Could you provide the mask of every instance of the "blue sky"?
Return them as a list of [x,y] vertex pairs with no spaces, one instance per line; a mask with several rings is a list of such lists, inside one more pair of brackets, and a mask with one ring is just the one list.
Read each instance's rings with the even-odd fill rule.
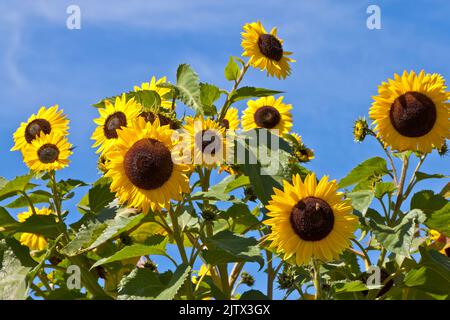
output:
[[[97,111],[90,105],[102,98],[132,89],[133,85],[149,80],[152,75],[166,76],[173,82],[178,63],[190,63],[203,80],[229,89],[230,85],[224,78],[223,69],[230,55],[241,55],[240,34],[243,23],[259,20],[269,29],[276,25],[285,43],[285,49],[294,52],[293,74],[284,81],[268,78],[259,70],[251,70],[243,83],[285,91],[285,101],[293,105],[294,129],[302,135],[306,144],[315,150],[316,159],[308,166],[320,175],[328,174],[333,178],[341,178],[360,161],[382,153],[373,140],[363,144],[353,143],[352,126],[355,118],[366,114],[380,82],[405,69],[440,73],[446,78],[450,77],[449,1],[405,1],[324,1],[209,1],[205,0],[137,1],[73,1],[0,1],[0,137],[0,175],[9,179],[27,171],[19,153],[9,151],[12,145],[12,134],[19,124],[42,106],[60,104],[71,120],[70,140],[77,147],[70,167],[61,173],[62,177],[75,177],[91,182],[97,179],[96,158],[90,139]],[[366,8],[370,3],[381,6],[382,30],[366,29]],[[72,3],[81,7],[81,30],[67,30],[66,25],[66,9]],[[448,158],[441,158],[433,153],[422,171],[450,173]],[[439,189],[443,182],[423,184],[428,188]],[[237,105],[243,111],[245,102]]]

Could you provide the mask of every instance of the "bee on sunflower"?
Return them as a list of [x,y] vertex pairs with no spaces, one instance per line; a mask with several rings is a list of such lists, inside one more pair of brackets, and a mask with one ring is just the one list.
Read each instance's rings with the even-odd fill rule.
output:
[[[46,248],[47,244],[47,239],[43,236],[39,234],[29,233],[22,233],[19,240],[22,245],[27,246],[31,250],[35,250],[40,251]],[[18,214],[18,219],[20,223],[24,223],[29,217],[33,215],[33,212],[30,208],[30,210]],[[47,208],[40,208],[42,209],[35,208],[35,213],[38,215],[48,215],[53,214],[51,210]]]
[[171,99],[167,99],[167,95],[171,92],[170,88],[161,87],[157,85],[163,84],[167,82],[167,78],[165,76],[157,80],[155,76],[153,76],[150,81],[151,82],[146,82],[142,83],[140,87],[138,86],[134,86],[134,91],[136,92],[146,90],[150,90],[156,92],[159,96],[161,100],[161,106],[166,109],[171,109],[176,105],[172,106],[172,101]]
[[58,110],[58,105],[55,105],[49,108],[43,107],[42,106],[36,114],[31,115],[27,122],[21,124],[13,135],[15,145],[13,147],[11,151],[19,150],[23,151],[28,146],[43,133],[48,134],[55,132],[64,135],[68,134],[68,127],[69,121],[63,113],[63,110]]
[[127,101],[125,93],[120,97],[116,97],[114,104],[107,100],[105,100],[105,108],[99,108],[100,117],[94,120],[97,125],[91,139],[95,141],[93,148],[99,147],[96,153],[103,153],[108,152],[118,139],[118,131],[123,128],[127,127],[141,114],[142,106],[135,101],[133,97]]
[[269,218],[264,223],[272,228],[268,239],[272,241],[271,246],[284,256],[284,260],[294,257],[297,265],[308,264],[313,257],[322,261],[328,261],[338,258],[339,254],[350,246],[350,240],[358,224],[357,217],[352,214],[352,208],[349,200],[344,200],[342,193],[337,192],[338,187],[335,180],[329,181],[326,175],[317,183],[315,174],[308,174],[303,182],[298,174],[292,177],[292,184],[287,181],[283,181],[283,191],[274,187],[274,194],[266,207],[270,211],[266,214]]
[[129,126],[117,131],[118,137],[114,148],[108,153],[109,161],[106,165],[107,171],[104,176],[112,178],[111,191],[115,193],[120,203],[125,203],[129,206],[141,210],[146,213],[150,209],[154,211],[160,211],[164,208],[168,208],[171,200],[182,200],[182,193],[189,193],[189,181],[186,173],[189,169],[176,152],[172,152],[176,143],[172,139],[173,131],[167,126],[161,126],[158,119],[152,124],[139,117]]
[[244,50],[242,56],[250,57],[249,62],[250,65],[263,71],[267,69],[267,74],[271,76],[275,76],[279,79],[287,77],[291,72],[290,62],[296,62],[290,56],[293,52],[284,51],[283,46],[283,41],[277,35],[277,29],[273,27],[269,34],[261,23],[260,21],[249,23],[244,25],[242,34],[242,40],[241,44]]
[[23,151],[23,157],[26,164],[31,170],[36,172],[60,170],[68,166],[69,162],[69,157],[72,153],[72,145],[67,140],[66,136],[59,132],[54,131],[49,134],[42,132],[39,137],[33,140],[31,144],[26,147]]
[[404,71],[402,75],[395,74],[394,79],[390,79],[379,86],[378,95],[373,97],[374,101],[368,114],[374,120],[376,135],[388,146],[397,151],[414,151],[422,153],[430,153],[433,148],[440,148],[446,139],[450,138],[450,105],[447,101],[450,97],[450,92],[446,91],[445,80],[440,74],[426,74],[423,70],[418,74]]
[[185,143],[189,145],[189,149],[193,159],[193,164],[203,166],[209,168],[213,168],[224,163],[226,159],[226,154],[225,154],[227,146],[226,140],[225,128],[216,121],[209,118],[204,119],[203,117],[198,116],[194,118],[192,117],[186,117],[186,123],[183,130],[182,138]]
[[247,131],[258,128],[264,128],[270,130],[278,130],[279,135],[280,134],[288,133],[292,126],[292,116],[290,110],[292,109],[292,105],[283,103],[282,101],[284,97],[282,96],[277,99],[273,96],[269,96],[254,100],[249,100],[247,103],[248,108],[244,110],[242,118],[242,123],[244,131]]

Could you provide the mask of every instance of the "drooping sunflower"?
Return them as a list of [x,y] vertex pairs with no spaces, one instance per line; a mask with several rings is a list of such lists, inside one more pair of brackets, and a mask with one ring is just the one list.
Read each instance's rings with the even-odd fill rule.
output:
[[235,107],[230,107],[227,111],[224,117],[220,122],[220,125],[226,129],[226,130],[230,130],[234,131],[238,129],[239,125],[238,109],[234,108]]
[[140,117],[132,123],[132,127],[118,130],[118,138],[115,147],[108,153],[109,159],[105,176],[112,178],[111,191],[115,193],[121,203],[126,203],[130,207],[139,209],[146,213],[150,209],[157,211],[167,208],[171,200],[181,200],[183,192],[189,192],[189,181],[185,173],[190,169],[182,161],[174,150],[175,142],[172,138],[173,131],[167,126],[161,126],[157,118],[152,125]]
[[11,150],[11,151],[18,150],[23,150],[42,133],[49,134],[52,132],[58,132],[64,135],[67,134],[69,121],[63,113],[63,110],[58,110],[58,105],[55,105],[49,108],[41,107],[37,114],[33,114],[26,123],[21,123],[20,127],[16,131],[13,136],[15,144]]
[[253,67],[263,70],[267,70],[267,75],[276,76],[278,79],[283,78],[283,79],[291,73],[289,62],[294,62],[296,61],[289,57],[293,52],[284,51],[283,46],[283,40],[277,37],[277,29],[273,28],[268,34],[260,21],[244,24],[244,30],[241,34],[243,38],[241,44],[244,50],[242,55],[245,56],[250,57],[249,62]]
[[29,168],[33,171],[39,172],[42,171],[51,171],[63,169],[65,167],[69,164],[69,157],[72,153],[71,149],[72,145],[68,141],[65,135],[59,132],[54,131],[47,135],[43,132],[41,132],[40,136],[32,141],[33,142],[24,149],[23,154],[24,161]]
[[105,100],[105,108],[99,108],[100,117],[94,120],[97,126],[91,138],[95,141],[93,148],[99,147],[96,153],[104,153],[109,151],[115,144],[118,138],[118,130],[128,126],[141,114],[142,106],[135,101],[133,97],[127,101],[125,93],[120,97],[116,97],[114,104],[107,100]]
[[[43,236],[39,234],[27,233],[22,233],[20,236],[20,244],[27,246],[31,250],[44,250],[47,245],[47,239]],[[22,223],[26,221],[33,213],[31,209],[30,210],[18,214],[18,220]],[[53,214],[51,210],[47,208],[40,208],[42,209],[35,208],[36,215],[48,215]]]
[[283,103],[283,96],[280,96],[277,100],[273,95],[255,100],[249,100],[247,103],[248,108],[244,110],[242,120],[243,129],[246,131],[257,128],[264,128],[270,130],[278,130],[278,133],[281,134],[289,132],[292,126],[292,116],[290,110],[292,109],[292,105]]
[[209,118],[204,119],[203,117],[198,116],[196,117],[187,117],[182,136],[184,143],[188,145],[191,153],[193,164],[211,168],[215,167],[226,162],[226,146],[227,148],[225,129],[217,122]]
[[292,149],[294,157],[293,158],[294,161],[304,162],[308,162],[314,159],[315,158],[314,151],[306,146],[303,142],[301,136],[296,133],[291,133],[289,134],[285,134],[284,137],[288,139],[289,142],[291,142]]
[[352,209],[349,200],[344,200],[342,193],[337,192],[338,187],[335,180],[331,181],[325,176],[317,183],[315,174],[309,174],[303,182],[299,175],[294,175],[291,183],[283,181],[283,190],[274,188],[275,193],[267,206],[269,219],[265,220],[265,224],[271,226],[271,233],[268,238],[272,241],[271,245],[279,253],[283,254],[285,260],[294,257],[297,265],[307,264],[313,257],[323,261],[327,261],[337,258],[342,251],[350,246],[350,240],[357,226],[358,220],[352,213]]
[[135,92],[145,90],[151,90],[156,92],[159,96],[161,100],[161,106],[167,109],[172,109],[172,100],[165,98],[165,96],[172,90],[169,88],[160,87],[157,85],[167,82],[167,78],[164,76],[158,80],[157,81],[155,76],[153,76],[150,81],[151,82],[146,82],[142,83],[140,87],[138,86],[134,86],[134,90]]
[[432,149],[441,147],[450,136],[450,106],[448,102],[450,96],[450,92],[446,91],[445,81],[440,74],[427,74],[422,70],[418,75],[413,70],[409,73],[405,71],[402,76],[395,74],[394,78],[382,83],[378,89],[378,96],[373,97],[374,101],[370,109],[369,114],[374,121],[377,134],[386,145],[397,151],[404,151],[408,150],[429,153]]

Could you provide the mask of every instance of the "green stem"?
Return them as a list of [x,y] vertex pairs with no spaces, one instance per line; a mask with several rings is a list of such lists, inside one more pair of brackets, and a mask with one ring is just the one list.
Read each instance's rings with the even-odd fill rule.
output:
[[384,151],[391,165],[393,173],[393,177],[395,185],[399,184],[398,183],[398,177],[395,165],[393,159],[384,144],[371,129],[369,132],[372,136],[374,136]]
[[404,186],[407,172],[409,161],[409,156],[406,155],[403,160],[402,170],[400,179],[398,187],[397,200],[395,205],[391,222],[393,223],[391,224],[395,224],[397,216],[398,216],[401,206],[402,203],[404,199],[403,194]]
[[315,300],[320,300],[322,297],[322,286],[320,274],[320,261],[315,258],[312,259],[313,269],[313,282],[315,289]]
[[21,193],[27,201],[34,216],[35,214],[36,216],[36,211],[33,203],[25,191],[21,191]]
[[264,250],[266,251],[267,265],[267,295],[270,300],[274,299],[273,298],[273,283],[274,279],[273,264],[272,259],[273,257],[272,252],[268,251],[270,250]]
[[366,268],[372,264],[369,256],[366,250],[361,244],[360,242],[355,239],[351,239],[351,241],[355,243],[361,250],[363,254],[364,255]]

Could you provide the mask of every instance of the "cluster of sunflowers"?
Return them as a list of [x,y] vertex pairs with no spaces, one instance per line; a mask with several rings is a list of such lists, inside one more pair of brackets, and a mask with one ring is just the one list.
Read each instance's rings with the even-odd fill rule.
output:
[[[422,259],[433,254],[434,263],[449,264],[434,256],[434,250],[447,259],[450,249],[448,218],[449,183],[438,195],[429,190],[414,197],[410,211],[401,206],[421,179],[447,178],[440,174],[429,175],[419,171],[427,155],[435,149],[443,156],[450,133],[450,96],[441,75],[409,72],[382,84],[369,113],[374,125],[372,130],[364,117],[355,121],[354,134],[356,142],[372,135],[379,142],[391,166],[378,156],[359,165],[338,183],[325,176],[320,179],[302,165],[314,158],[314,153],[292,129],[292,105],[284,103],[278,91],[239,85],[250,67],[266,70],[268,75],[284,79],[290,74],[291,52],[286,52],[275,28],[267,32],[259,21],[245,25],[242,35],[243,58],[232,57],[225,69],[225,77],[234,84],[229,92],[201,82],[188,64],[178,67],[176,84],[169,83],[165,77],[135,86],[134,90],[96,103],[100,117],[94,120],[97,127],[92,136],[99,158],[98,166],[102,175],[79,205],[84,217],[69,228],[64,224],[68,214],[62,207],[74,188],[88,186],[83,182],[72,180],[57,181],[55,172],[67,166],[73,147],[67,140],[69,120],[58,107],[42,108],[14,133],[14,150],[20,150],[32,176],[12,193],[13,182],[3,182],[0,197],[20,195],[29,210],[18,215],[20,225],[0,225],[0,239],[20,234],[19,242],[31,249],[38,266],[29,271],[40,280],[25,279],[37,297],[49,298],[54,290],[66,288],[64,270],[72,263],[82,268],[82,281],[88,292],[78,298],[157,298],[218,299],[273,298],[273,283],[276,279],[287,297],[296,291],[301,299],[344,298],[377,298],[416,297],[426,293],[435,298],[448,298],[446,286],[430,293],[412,280],[424,266],[411,255],[420,251]],[[266,177],[260,174],[261,164],[238,163],[224,154],[236,147],[235,137],[253,130],[264,131],[280,140],[285,157],[277,157],[282,170]],[[248,262],[257,262],[267,270],[267,293],[251,290],[242,294],[235,293],[239,285],[253,286],[255,279],[242,269]],[[372,287],[366,283],[369,274],[360,271],[360,261],[369,269],[375,257],[381,272],[381,282]],[[175,264],[177,270],[160,273],[150,255],[163,255]],[[39,190],[29,195],[31,177],[49,181],[50,192]],[[194,109],[195,116],[177,117],[178,103]],[[407,170],[413,154],[419,159],[410,182],[406,184]],[[164,251],[168,242],[177,246],[181,263]],[[154,281],[162,290],[147,292],[142,281]],[[247,107],[240,118],[235,103],[247,99]],[[369,207],[374,198],[378,199],[384,215]],[[223,172],[227,174],[221,182],[212,185],[212,179]],[[48,201],[50,207],[34,208],[35,201],[43,202]],[[394,157],[402,160],[401,174],[397,172]],[[36,216],[55,216],[54,220],[32,220]],[[243,198],[229,193],[243,187]],[[199,258],[202,262],[200,271],[192,271]],[[218,110],[215,105],[224,94],[223,106]],[[52,277],[46,274],[45,261],[52,270]],[[53,224],[58,228],[56,233],[48,233]],[[98,278],[106,279],[104,287],[99,284]],[[448,282],[448,275],[437,274]],[[260,235],[259,241],[248,234]],[[266,252],[265,264],[261,252]]]

